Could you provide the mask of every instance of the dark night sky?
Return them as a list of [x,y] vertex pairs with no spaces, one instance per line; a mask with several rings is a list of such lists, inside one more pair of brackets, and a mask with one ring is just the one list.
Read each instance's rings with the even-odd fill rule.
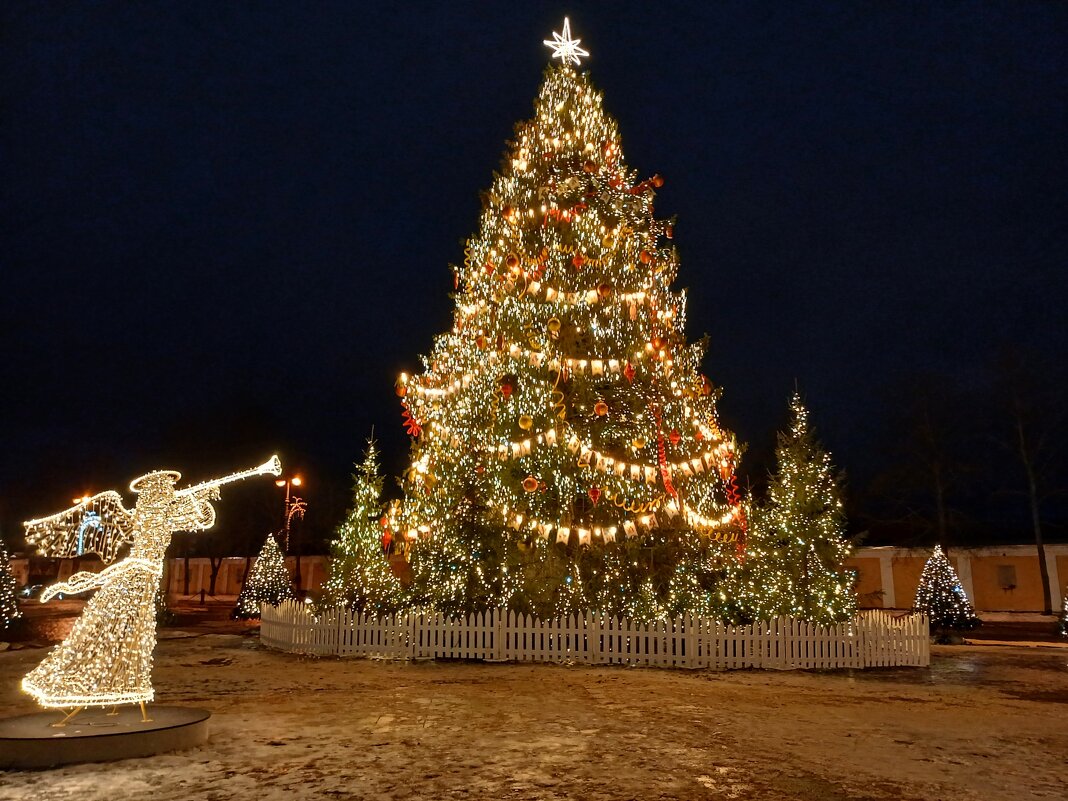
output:
[[0,415],[0,534],[27,516],[56,511],[73,493],[119,486],[146,469],[175,466],[192,477],[257,463],[275,450],[310,476],[309,499],[332,509],[323,487],[345,494],[350,466],[373,426],[394,470],[406,449],[392,384],[450,321],[451,273],[514,123],[529,116],[548,52],[541,44],[569,13],[609,112],[619,119],[628,162],[645,174],[665,175],[657,212],[679,215],[680,285],[692,288],[688,336],[711,335],[707,372],[725,391],[720,410],[742,439],[766,450],[797,378],[836,462],[856,476],[875,469],[874,432],[886,420],[885,387],[901,375],[923,368],[969,378],[1001,343],[1014,342],[1055,358],[1067,352],[1065,254],[1068,250],[1068,3],[746,3],[418,4],[369,12],[356,3],[5,3],[0,11],[0,266],[0,320],[5,366]]

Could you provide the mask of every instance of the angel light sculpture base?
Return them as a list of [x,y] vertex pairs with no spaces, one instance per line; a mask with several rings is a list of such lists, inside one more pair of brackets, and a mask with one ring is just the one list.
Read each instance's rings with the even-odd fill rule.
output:
[[[119,705],[139,704],[143,723],[151,723],[145,706],[154,696],[151,680],[152,655],[156,641],[156,605],[166,552],[173,533],[203,531],[214,525],[216,514],[211,502],[219,499],[220,486],[249,477],[282,472],[276,455],[260,466],[182,489],[174,488],[181,474],[170,470],[154,471],[132,481],[129,488],[139,496],[133,510],[124,509],[121,496],[115,491],[102,492],[65,511],[25,523],[28,541],[49,557],[70,557],[90,552],[98,554],[108,567],[99,573],[79,572],[41,594],[42,603],[58,594],[73,595],[97,588],[68,637],[22,680],[22,686],[43,708],[68,710],[66,716],[52,725],[62,727],[86,707],[110,708],[116,713]],[[125,558],[113,562],[125,544],[130,546]]]

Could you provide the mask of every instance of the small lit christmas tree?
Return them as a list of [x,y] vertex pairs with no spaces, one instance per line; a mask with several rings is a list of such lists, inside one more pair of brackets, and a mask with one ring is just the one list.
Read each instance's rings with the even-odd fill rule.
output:
[[2,540],[0,540],[0,632],[12,626],[21,615],[17,603],[15,590],[16,582],[9,561],[9,555]]
[[852,618],[856,607],[851,575],[841,566],[852,550],[845,531],[845,517],[840,492],[840,478],[808,423],[808,412],[796,392],[791,400],[789,430],[779,433],[776,451],[777,471],[770,479],[767,502],[752,511],[745,564],[734,573],[732,594],[744,619],[767,619],[785,614],[826,625]]
[[976,628],[982,622],[975,616],[973,608],[955,571],[939,545],[935,547],[934,552],[925,565],[921,575],[914,602],[915,609],[928,614],[931,631],[943,637],[950,631],[962,631]]
[[268,603],[276,607],[285,600],[294,598],[292,580],[284,562],[284,558],[274,534],[269,534],[252,569],[249,573],[235,605],[233,618],[247,619],[260,617],[260,603]]
[[404,603],[404,593],[401,583],[392,572],[388,559],[393,536],[383,512],[381,497],[383,482],[380,472],[379,453],[374,441],[369,439],[364,459],[353,475],[353,502],[347,518],[339,527],[331,547],[332,555],[329,575],[324,587],[323,607],[347,606],[363,613],[377,615],[394,611]]
[[[673,287],[679,267],[673,220],[656,217],[653,204],[663,181],[658,175],[643,179],[625,163],[617,122],[602,108],[602,96],[579,66],[582,51],[566,23],[550,44],[561,63],[547,68],[531,119],[520,124],[484,201],[479,224],[453,274],[456,290],[452,329],[437,336],[419,374],[401,376],[396,385],[413,445],[395,530],[411,542],[414,600],[448,611],[463,612],[505,605],[544,612],[587,606],[609,614],[653,615],[692,602],[704,609],[710,596],[703,584],[709,561],[732,561],[745,523],[733,474],[739,451],[734,436],[718,424],[718,390],[700,370],[708,342],[686,338],[687,292]],[[679,573],[680,560],[696,559]]]
[[1064,593],[1060,624],[1062,635],[1068,637],[1068,587],[1066,587]]

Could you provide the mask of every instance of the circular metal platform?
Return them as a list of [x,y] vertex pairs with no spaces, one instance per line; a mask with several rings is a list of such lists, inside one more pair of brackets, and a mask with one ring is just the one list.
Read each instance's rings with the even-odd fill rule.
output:
[[207,742],[209,711],[200,709],[149,705],[147,709],[152,721],[143,723],[140,710],[135,706],[120,707],[116,716],[107,715],[104,709],[86,709],[62,727],[53,727],[64,716],[60,711],[44,712],[0,720],[0,770],[37,769],[76,763],[99,762],[149,756],[198,746]]

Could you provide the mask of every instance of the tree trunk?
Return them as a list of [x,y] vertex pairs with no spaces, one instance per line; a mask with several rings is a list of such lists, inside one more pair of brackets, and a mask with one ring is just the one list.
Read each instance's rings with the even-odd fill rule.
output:
[[223,557],[209,556],[210,568],[208,595],[215,596],[217,578],[223,561]]
[[1052,614],[1052,606],[1049,575],[1045,555],[1039,506],[1037,483],[1030,454],[1026,446],[1026,440],[1024,434],[1022,420],[1017,416],[1016,425],[1018,437],[1019,454],[1027,476],[1029,502],[1032,520],[1033,529],[1037,551],[1043,596],[1043,614]]
[[945,498],[946,490],[945,483],[940,465],[936,464],[933,469],[936,509],[936,521],[938,541],[942,548],[943,552],[948,553],[948,524]]

